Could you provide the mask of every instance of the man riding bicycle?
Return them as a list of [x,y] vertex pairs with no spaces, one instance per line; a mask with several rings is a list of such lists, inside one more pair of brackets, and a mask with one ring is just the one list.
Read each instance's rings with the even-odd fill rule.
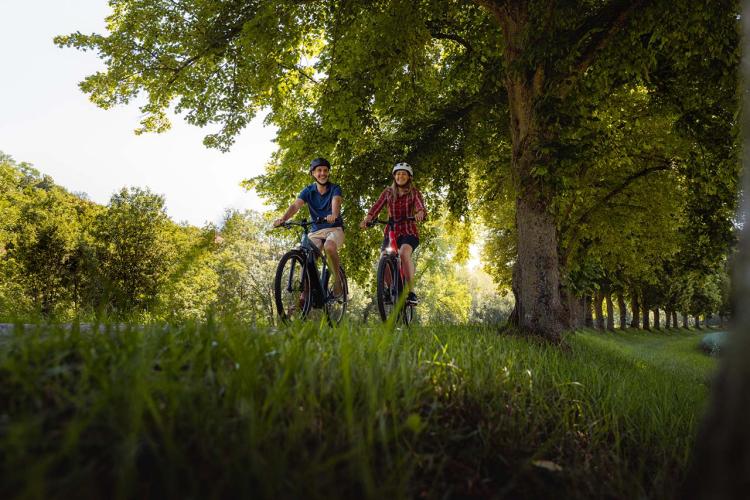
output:
[[[340,259],[338,251],[344,242],[343,222],[341,216],[342,192],[340,186],[329,182],[330,163],[323,157],[313,159],[308,170],[315,181],[303,189],[281,218],[275,220],[273,224],[275,228],[286,222],[300,210],[307,203],[313,224],[312,231],[308,236],[313,243],[320,249],[324,249],[330,269],[340,269]],[[343,289],[339,273],[333,273],[334,279],[334,295],[339,296],[343,293]],[[325,219],[325,222],[317,222],[321,219]]]

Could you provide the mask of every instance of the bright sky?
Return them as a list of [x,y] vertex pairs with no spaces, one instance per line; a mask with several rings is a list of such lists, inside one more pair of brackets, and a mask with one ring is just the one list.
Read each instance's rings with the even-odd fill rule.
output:
[[28,162],[69,190],[86,192],[93,201],[106,205],[112,193],[124,186],[148,187],[165,197],[168,213],[177,222],[185,221],[199,226],[208,221],[219,222],[226,207],[263,209],[260,199],[238,187],[241,180],[260,174],[276,147],[272,142],[276,130],[263,126],[259,117],[240,135],[229,153],[208,149],[201,144],[203,137],[214,130],[204,130],[188,125],[178,116],[172,122],[172,129],[165,133],[136,136],[132,131],[139,126],[140,113],[136,105],[105,110],[99,109],[78,88],[78,81],[104,67],[94,53],[59,48],[52,43],[53,36],[78,31],[104,33],[104,18],[110,12],[106,0],[0,0],[0,151],[11,155],[15,160]]

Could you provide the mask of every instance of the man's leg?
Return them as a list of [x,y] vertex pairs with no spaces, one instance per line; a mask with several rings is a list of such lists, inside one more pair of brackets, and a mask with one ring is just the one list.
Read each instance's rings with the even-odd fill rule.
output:
[[340,259],[338,253],[338,246],[332,237],[325,241],[324,246],[326,257],[327,255],[329,269],[336,272],[332,272],[334,279],[334,293],[337,297],[342,294],[343,290],[340,276],[338,271],[340,267]]

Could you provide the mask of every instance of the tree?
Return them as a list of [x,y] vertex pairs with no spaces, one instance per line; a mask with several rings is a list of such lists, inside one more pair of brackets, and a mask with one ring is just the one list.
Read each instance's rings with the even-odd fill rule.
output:
[[[129,101],[144,91],[142,131],[167,129],[166,110],[176,101],[175,109],[194,125],[221,124],[220,132],[206,136],[206,145],[227,149],[240,129],[265,105],[272,111],[268,119],[278,125],[280,153],[257,188],[281,201],[280,190],[303,175],[299,166],[322,151],[347,168],[343,175],[352,199],[371,198],[385,176],[370,167],[403,158],[417,165],[419,178],[459,216],[466,213],[470,167],[487,163],[495,176],[505,176],[512,187],[515,210],[516,252],[513,277],[518,325],[557,341],[564,326],[559,238],[553,207],[562,186],[577,178],[576,151],[566,139],[575,136],[580,117],[590,115],[594,104],[621,82],[645,82],[656,68],[704,70],[707,52],[722,81],[735,81],[737,4],[733,1],[668,2],[664,0],[551,2],[511,0],[476,0],[473,5],[454,0],[322,1],[214,2],[206,0],[126,0],[113,3],[113,13],[108,19],[109,36],[76,34],[56,38],[57,44],[99,51],[108,69],[86,78],[80,87],[102,108]],[[365,245],[356,245],[351,255],[363,261]],[[362,215],[360,204],[349,209],[353,219]],[[685,93],[699,94],[701,89],[681,87]],[[704,60],[704,65],[688,66],[689,61]]]
[[175,255],[167,231],[170,222],[165,210],[163,197],[141,188],[124,188],[112,196],[106,210],[97,216],[92,232],[97,242],[98,267],[103,288],[98,307],[121,317],[148,316],[157,304],[158,296],[168,277],[167,272]]

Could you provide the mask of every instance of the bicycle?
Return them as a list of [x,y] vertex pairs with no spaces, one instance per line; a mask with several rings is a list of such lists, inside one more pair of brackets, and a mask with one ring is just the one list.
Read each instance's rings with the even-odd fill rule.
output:
[[[274,283],[274,295],[277,311],[282,321],[287,322],[295,318],[307,319],[314,310],[322,310],[331,326],[340,323],[346,311],[348,299],[348,286],[343,268],[339,265],[342,292],[338,297],[334,293],[334,281],[328,269],[327,260],[324,255],[308,237],[309,228],[314,223],[325,222],[325,219],[310,221],[304,219],[296,222],[285,222],[279,226],[287,229],[297,226],[302,228],[299,246],[285,253],[281,258],[277,267]],[[322,268],[319,272],[316,260],[321,256]]]
[[409,325],[414,320],[415,305],[406,299],[404,273],[401,263],[395,232],[395,224],[404,220],[415,220],[415,217],[407,217],[397,221],[390,218],[386,221],[376,219],[371,221],[366,226],[371,227],[380,224],[388,227],[388,244],[380,257],[377,268],[377,306],[382,321],[386,322],[396,307],[397,313],[396,320],[401,322],[405,325]]

